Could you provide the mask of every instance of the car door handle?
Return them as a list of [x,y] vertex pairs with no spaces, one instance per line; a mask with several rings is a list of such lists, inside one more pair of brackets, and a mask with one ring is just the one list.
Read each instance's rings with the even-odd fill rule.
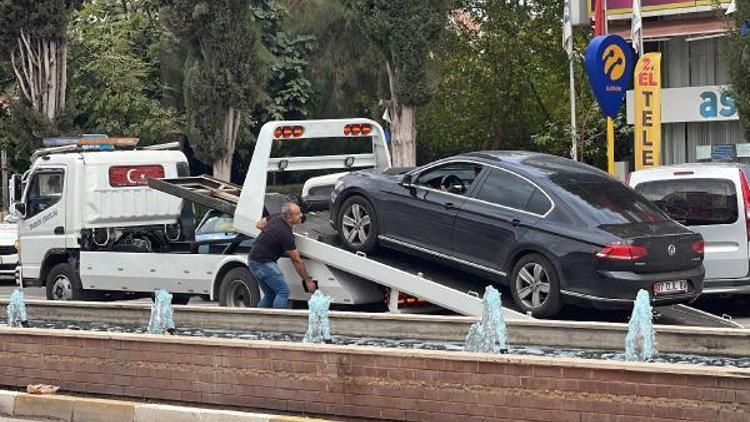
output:
[[54,234],[59,235],[61,235],[65,233],[64,227],[60,226],[59,226],[54,229]]
[[522,222],[518,219],[512,219],[511,223],[512,225],[517,227],[517,226],[521,225]]
[[442,204],[445,209],[450,210],[456,209],[456,206],[451,202],[447,202]]

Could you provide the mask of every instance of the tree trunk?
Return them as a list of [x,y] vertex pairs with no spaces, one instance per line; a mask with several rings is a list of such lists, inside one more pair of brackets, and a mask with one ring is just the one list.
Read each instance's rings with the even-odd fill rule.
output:
[[227,181],[231,181],[231,172],[233,160],[233,156],[236,148],[236,139],[239,127],[241,114],[239,110],[235,110],[231,106],[226,114],[222,131],[225,152],[223,157],[213,163],[213,177]]
[[396,167],[412,167],[416,165],[416,107],[412,105],[405,105],[401,104],[397,95],[395,87],[395,75],[392,67],[389,61],[386,61],[386,67],[388,75],[391,98],[388,106],[391,119],[391,147],[392,165]]
[[24,98],[28,101],[32,109],[41,113],[51,122],[63,111],[65,104],[67,77],[67,40],[43,39],[35,39],[33,34],[28,34],[22,30],[17,40],[17,47],[11,51],[11,60],[14,72]]

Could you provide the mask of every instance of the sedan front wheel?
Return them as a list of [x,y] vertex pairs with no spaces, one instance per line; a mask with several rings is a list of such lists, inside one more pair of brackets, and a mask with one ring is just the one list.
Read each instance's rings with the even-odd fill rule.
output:
[[377,221],[372,204],[362,196],[352,196],[345,201],[342,206],[337,221],[337,229],[340,240],[345,247],[350,250],[368,253],[374,249],[377,243],[378,229]]

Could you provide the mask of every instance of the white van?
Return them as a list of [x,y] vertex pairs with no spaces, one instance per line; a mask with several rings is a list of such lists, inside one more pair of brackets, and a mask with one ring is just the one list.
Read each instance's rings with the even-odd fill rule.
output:
[[691,163],[681,165],[660,167],[631,173],[628,184],[666,212],[670,217],[702,235],[705,241],[705,255],[704,264],[706,272],[703,294],[750,293],[750,261],[749,256],[750,229],[750,166],[736,163]]

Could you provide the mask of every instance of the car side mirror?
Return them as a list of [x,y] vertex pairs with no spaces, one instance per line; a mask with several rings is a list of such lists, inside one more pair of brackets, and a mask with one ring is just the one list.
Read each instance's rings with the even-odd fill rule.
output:
[[22,175],[18,174],[12,174],[10,181],[10,196],[13,201],[17,202],[22,199],[23,192]]
[[18,202],[14,204],[15,213],[18,217],[22,217],[22,218],[26,216],[26,204],[21,202]]
[[413,186],[412,177],[410,174],[406,174],[408,175],[405,175],[399,183],[399,184],[405,188],[412,188]]

